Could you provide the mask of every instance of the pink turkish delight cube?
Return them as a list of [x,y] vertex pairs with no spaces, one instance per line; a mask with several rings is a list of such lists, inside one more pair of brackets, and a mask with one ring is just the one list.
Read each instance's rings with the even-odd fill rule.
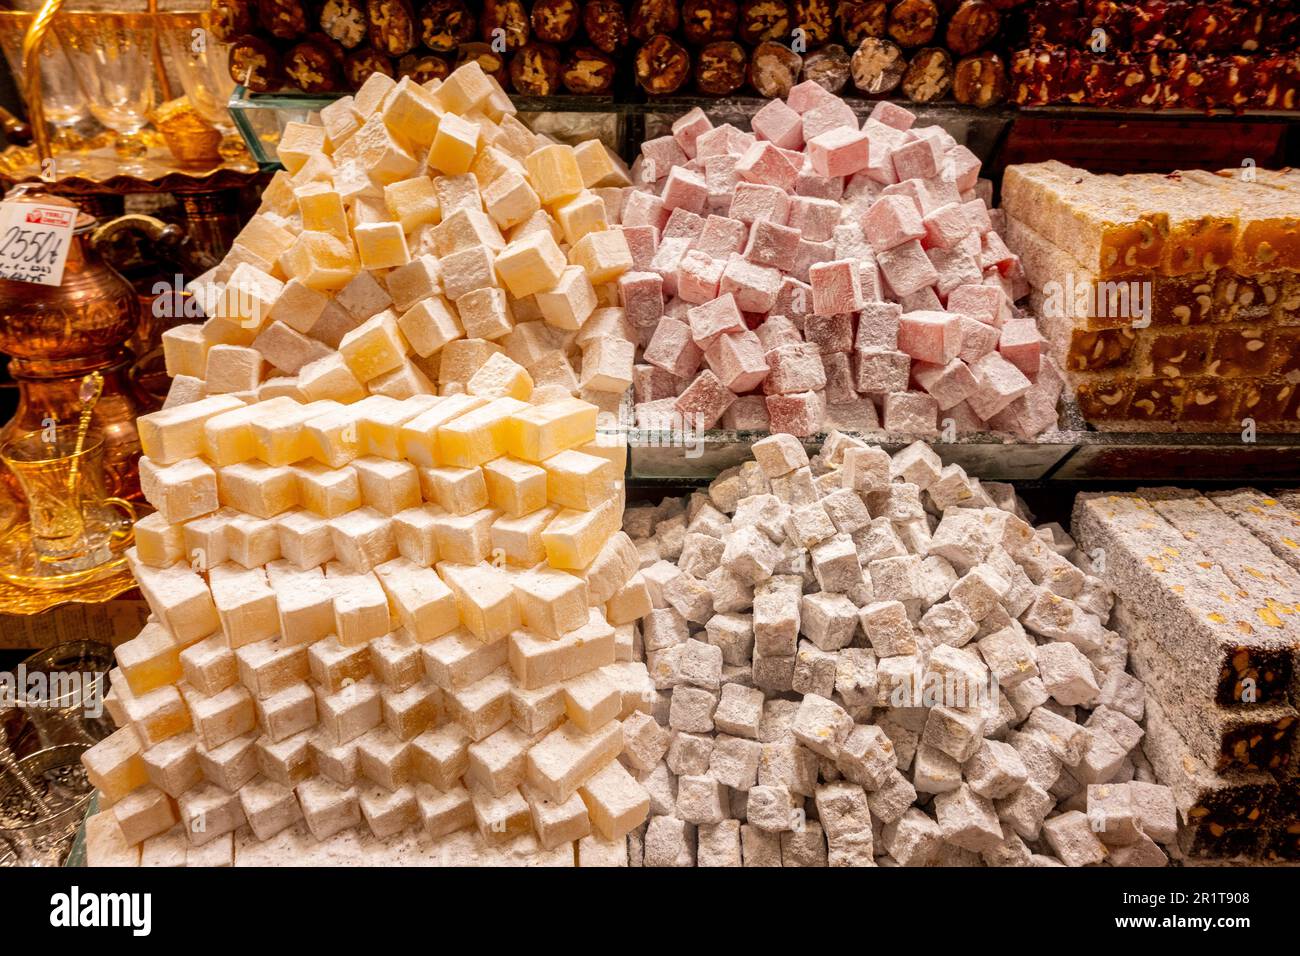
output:
[[692,248],[716,258],[725,260],[733,253],[739,252],[744,248],[750,227],[741,221],[711,214],[705,221],[703,228],[693,243]]
[[827,177],[817,174],[806,159],[795,182],[794,190],[796,195],[822,199],[837,202],[843,197],[845,186],[845,179],[841,177]]
[[859,133],[859,125],[853,109],[844,101],[836,96],[814,106],[802,114],[804,140],[810,142],[818,136],[835,129],[848,129]]
[[674,139],[687,157],[693,159],[696,155],[696,142],[699,136],[713,128],[712,123],[701,108],[696,107],[677,119],[671,126],[671,131]]
[[733,256],[726,264],[719,284],[720,294],[732,293],[740,310],[747,312],[766,313],[770,311],[776,300],[782,281],[781,272],[777,269],[752,263],[738,256]]
[[819,315],[844,315],[858,311],[864,305],[859,264],[852,260],[834,260],[811,266],[809,275],[813,294],[813,312]]
[[792,320],[797,329],[802,329],[804,317],[812,312],[812,297],[811,286],[791,276],[784,276],[775,303],[770,311],[772,315],[784,316]]
[[655,366],[647,364],[636,364],[633,369],[633,387],[635,403],[640,403],[656,401],[667,398],[675,398],[682,390],[686,383],[673,374]]
[[804,321],[804,336],[805,340],[816,345],[823,355],[834,353],[847,353],[852,350],[853,336],[852,315],[847,313],[838,313],[829,315],[815,314],[807,316]]
[[796,253],[795,260],[787,272],[801,281],[809,281],[811,267],[819,263],[832,261],[835,257],[833,242],[814,242],[801,238]]
[[1042,341],[1035,320],[1031,318],[1009,320],[1002,326],[998,349],[1003,358],[1018,368],[1028,377],[1032,378],[1038,374],[1041,359]]
[[976,389],[967,399],[975,413],[986,421],[1029,390],[1032,384],[1022,371],[994,351],[972,362],[971,369],[976,381]]
[[769,373],[769,367],[765,360],[762,346],[755,332],[746,330],[745,332],[720,335],[705,355],[709,367],[726,387],[737,395],[754,390],[762,383]]
[[979,261],[981,268],[995,267],[1004,275],[1009,273],[1013,265],[1019,266],[1019,258],[1009,250],[1001,236],[994,232],[983,233],[983,249]]
[[632,256],[633,262],[632,269],[636,271],[648,271],[658,246],[658,230],[651,226],[623,226],[622,231]]
[[943,156],[939,143],[932,137],[922,137],[908,142],[893,151],[893,160],[896,174],[899,181],[911,179],[926,179],[939,173]]
[[884,411],[883,426],[889,433],[919,436],[932,436],[937,434],[938,407],[934,398],[924,393],[912,391],[892,392],[885,396],[883,406]]
[[947,311],[968,316],[995,327],[1001,327],[1007,310],[1005,296],[1000,287],[981,283],[960,285],[948,293]]
[[866,177],[877,183],[886,185],[898,183],[893,161],[893,151],[907,142],[906,133],[869,118],[862,128],[870,141],[869,164],[863,171]]
[[976,199],[961,203],[962,210],[967,219],[970,231],[982,234],[993,230],[994,226],[989,207],[981,200]]
[[692,337],[695,343],[702,349],[708,349],[720,334],[745,331],[746,325],[734,295],[726,293],[711,301],[690,308],[687,313]]
[[923,311],[943,311],[945,306],[934,287],[926,287],[909,295],[900,297],[899,300],[904,312]]
[[919,363],[912,369],[912,377],[918,385],[935,399],[940,410],[946,410],[965,400],[977,388],[973,374],[964,362],[957,358],[943,366]]
[[800,149],[803,145],[802,120],[798,112],[792,109],[784,102],[778,99],[773,99],[755,113],[751,121],[751,129],[759,139],[771,142],[777,146],[790,149]]
[[745,182],[737,182],[728,213],[728,217],[750,224],[762,219],[785,225],[788,218],[789,198],[784,190],[778,187],[761,183]]
[[925,231],[924,245],[928,248],[933,247],[951,248],[970,232],[969,219],[960,203],[950,202],[933,210],[922,219]]
[[821,357],[826,380],[825,397],[828,404],[842,404],[856,401],[858,397],[854,386],[853,377],[849,355],[842,352],[823,353]]
[[619,291],[627,321],[635,328],[653,328],[664,312],[663,280],[661,276],[652,272],[626,272],[619,279]]
[[806,80],[794,86],[790,91],[787,97],[787,102],[790,108],[800,114],[804,113],[818,105],[836,99],[834,95],[812,80]]
[[662,199],[652,193],[641,190],[630,190],[626,196],[622,216],[623,226],[650,226],[660,231],[667,222],[669,211],[664,208]]
[[679,430],[681,426],[681,416],[676,407],[677,398],[666,398],[635,404],[633,410],[637,428],[649,430]]
[[697,250],[691,249],[681,258],[676,277],[677,295],[686,302],[694,304],[702,304],[717,298],[719,294],[719,284],[724,266],[724,262]]
[[754,330],[757,335],[765,353],[785,344],[799,343],[803,341],[803,336],[790,318],[779,314],[773,314],[768,316],[766,320]]
[[870,398],[865,396],[857,396],[850,402],[839,404],[828,402],[823,417],[823,428],[828,431],[832,429],[853,433],[861,433],[879,429],[879,421],[876,406]]
[[723,415],[722,426],[728,430],[745,431],[768,431],[770,421],[764,396],[739,396]]
[[672,318],[664,317],[660,321],[642,355],[646,362],[680,379],[690,378],[698,371],[702,358],[702,352],[692,338],[691,329],[684,323]]
[[728,123],[698,134],[695,143],[697,159],[730,154],[731,134],[738,131]]
[[854,378],[854,386],[858,392],[880,395],[906,390],[908,386],[912,359],[904,352],[886,349],[872,348],[854,351],[851,362]]
[[679,166],[672,169],[665,180],[661,196],[664,208],[670,210],[682,209],[698,214],[704,213],[708,192],[707,182],[703,176]]
[[943,163],[944,167],[951,170],[953,177],[958,189],[963,192],[974,189],[979,179],[981,163],[977,155],[966,146],[958,144],[951,147],[945,153]]
[[869,167],[870,141],[867,135],[854,127],[835,127],[809,140],[807,144],[807,154],[814,172],[828,177],[847,176]]
[[872,110],[869,119],[901,131],[908,131],[913,125],[916,118],[914,114],[905,108],[888,101],[880,101]]
[[987,424],[971,408],[968,401],[964,401],[944,412],[942,426],[947,429],[950,423],[957,434],[973,434],[988,431]]
[[961,324],[961,346],[957,357],[969,364],[995,350],[999,340],[999,330],[995,327],[963,314],[959,316]]
[[808,437],[816,434],[821,430],[824,411],[824,399],[815,391],[806,391],[797,393],[773,395],[767,396],[766,403],[770,421],[769,429],[772,434],[789,434],[799,437]]
[[969,253],[961,243],[950,249],[935,247],[925,251],[938,275],[935,286],[941,298],[945,298],[954,289],[962,285],[979,284],[984,277],[977,258]]
[[916,181],[920,184],[920,196],[922,204],[923,214],[927,215],[937,209],[950,203],[960,205],[962,201],[961,194],[951,179],[941,172],[938,176]]
[[906,296],[938,283],[938,273],[917,238],[890,249],[878,253],[878,261],[882,275],[895,296]]
[[917,205],[911,199],[901,195],[882,195],[868,210],[862,221],[862,231],[874,251],[880,253],[913,240],[917,240],[928,235]]
[[900,304],[874,301],[865,303],[859,314],[854,349],[858,351],[874,349],[897,350],[898,333],[903,311]]
[[792,188],[800,167],[794,163],[776,146],[769,142],[757,141],[738,159],[735,169],[739,177],[745,181],[777,187],[785,192]]
[[703,228],[705,221],[703,217],[694,212],[681,208],[677,208],[672,210],[664,226],[660,237],[661,241],[676,238],[685,238],[693,240],[699,235]]
[[898,348],[919,361],[944,366],[958,356],[961,342],[961,324],[958,316],[940,311],[922,311],[903,314],[900,323],[898,337]]
[[704,368],[675,401],[675,408],[682,417],[684,423],[699,430],[715,427],[727,409],[735,400],[735,394],[723,385],[712,371]]
[[671,134],[647,140],[642,145],[641,156],[654,162],[657,168],[665,172],[675,166],[684,165],[689,157]]
[[805,196],[796,196],[791,200],[788,223],[790,227],[802,233],[803,238],[813,241],[824,241],[832,239],[839,220],[840,208],[838,203],[828,199],[822,199]]
[[662,276],[664,294],[668,296],[677,296],[677,278],[682,258],[687,254],[691,240],[686,237],[662,238],[649,270]]
[[754,264],[781,269],[786,268],[793,260],[797,252],[800,235],[799,229],[766,221],[757,221],[751,229],[748,242],[743,254],[745,259]]
[[910,199],[915,206],[918,215],[923,216],[928,199],[921,181],[913,179],[900,182],[885,186],[880,191],[879,195],[883,197],[888,196],[900,196]]
[[819,348],[810,342],[783,344],[765,354],[770,371],[763,384],[766,395],[822,390],[826,385],[825,372]]

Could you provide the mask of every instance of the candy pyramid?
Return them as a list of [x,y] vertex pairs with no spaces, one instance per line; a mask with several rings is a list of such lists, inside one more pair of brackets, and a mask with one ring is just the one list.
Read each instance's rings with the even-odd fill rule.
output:
[[175,383],[164,410],[140,418],[142,489],[156,512],[140,522],[130,564],[153,614],[141,634],[120,647],[108,705],[120,728],[83,757],[102,809],[87,825],[91,864],[169,862],[168,855],[226,863],[232,839],[263,842],[301,824],[320,842],[362,823],[378,839],[418,828],[435,841],[468,829],[480,849],[508,846],[517,858],[584,841],[598,850],[644,822],[649,795],[619,762],[623,718],[651,707],[654,689],[643,664],[633,663],[633,624],[650,606],[635,547],[621,530],[626,446],[597,432],[597,414],[614,408],[630,382],[632,353],[614,283],[632,262],[621,232],[609,228],[600,189],[626,182],[626,170],[601,144],[560,145],[528,132],[493,79],[470,63],[440,83],[393,82],[381,76],[321,112],[320,123],[288,125],[279,150],[285,165],[225,262],[190,287],[210,319],[167,332],[164,349]]

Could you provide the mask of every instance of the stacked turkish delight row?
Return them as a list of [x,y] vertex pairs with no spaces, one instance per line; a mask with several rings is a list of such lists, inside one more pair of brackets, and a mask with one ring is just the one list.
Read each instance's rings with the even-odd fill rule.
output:
[[1190,856],[1299,859],[1300,785],[1297,756],[1297,663],[1300,659],[1300,578],[1295,542],[1300,533],[1300,510],[1252,490],[1202,494],[1163,487],[1124,495],[1084,494],[1075,503],[1074,527],[1081,547],[1103,564],[1116,596],[1113,621],[1128,643],[1134,671],[1147,683],[1148,755],[1163,781],[1174,787],[1183,824],[1179,843]]

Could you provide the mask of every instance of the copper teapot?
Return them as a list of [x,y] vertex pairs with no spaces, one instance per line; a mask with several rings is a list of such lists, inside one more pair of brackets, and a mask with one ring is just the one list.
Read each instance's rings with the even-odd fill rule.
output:
[[[145,410],[126,373],[134,358],[125,345],[140,325],[141,309],[135,289],[101,255],[99,245],[123,230],[143,230],[154,242],[172,238],[179,229],[147,216],[127,215],[98,226],[94,218],[79,210],[61,285],[50,286],[0,279],[0,351],[13,357],[8,369],[20,388],[19,407],[14,417],[0,430],[0,443],[17,434],[76,421],[80,408],[78,395],[81,378],[95,370],[104,377],[104,391],[94,410],[92,425],[104,435],[105,484],[110,496],[139,497],[138,464],[140,445],[134,420]],[[67,199],[18,186],[4,200],[77,207]]]

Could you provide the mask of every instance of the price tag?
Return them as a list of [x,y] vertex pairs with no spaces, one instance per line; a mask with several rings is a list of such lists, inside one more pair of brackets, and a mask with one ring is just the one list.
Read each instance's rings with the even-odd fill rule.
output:
[[0,278],[52,286],[60,286],[71,243],[78,210],[67,206],[20,202],[1,202],[0,207]]

